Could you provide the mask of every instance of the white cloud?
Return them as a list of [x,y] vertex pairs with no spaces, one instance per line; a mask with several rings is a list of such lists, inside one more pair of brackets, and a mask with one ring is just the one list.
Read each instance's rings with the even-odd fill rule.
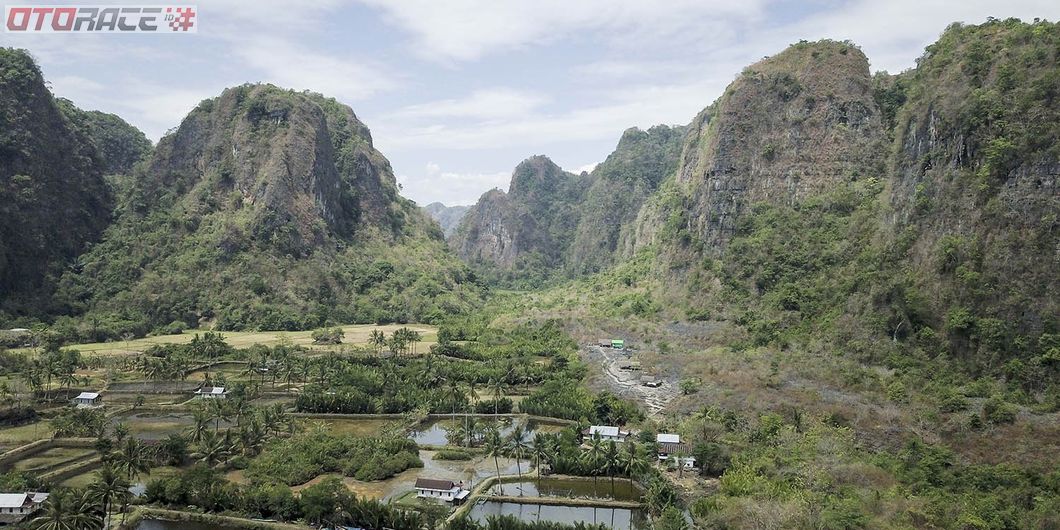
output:
[[271,82],[285,88],[298,89],[308,89],[342,99],[356,100],[365,98],[396,86],[397,82],[395,74],[377,65],[364,61],[330,55],[319,50],[308,49],[291,40],[273,37],[259,37],[233,42],[233,53],[244,61],[246,65],[262,74],[261,81]]
[[390,118],[403,119],[444,118],[501,119],[524,115],[534,111],[548,100],[544,96],[530,92],[503,88],[473,90],[467,97],[462,98],[441,100],[408,106],[398,110]]
[[574,33],[585,34],[596,31],[614,44],[656,37],[673,37],[689,31],[696,31],[697,39],[704,35],[717,39],[732,19],[746,20],[759,17],[763,6],[762,0],[746,0],[738,2],[723,0],[673,0],[666,2],[648,2],[641,0],[517,0],[500,1],[484,0],[459,0],[444,2],[433,0],[394,1],[390,0],[361,0],[366,4],[379,9],[392,24],[412,34],[416,40],[416,50],[426,57],[453,60],[473,60],[488,54],[550,43]]
[[410,175],[398,175],[398,180],[403,187],[403,195],[417,201],[421,205],[436,201],[441,202],[449,206],[474,204],[482,193],[493,188],[505,189],[510,181],[510,172],[478,173],[474,172],[464,173],[449,171],[443,171],[439,164],[428,162],[421,173]]

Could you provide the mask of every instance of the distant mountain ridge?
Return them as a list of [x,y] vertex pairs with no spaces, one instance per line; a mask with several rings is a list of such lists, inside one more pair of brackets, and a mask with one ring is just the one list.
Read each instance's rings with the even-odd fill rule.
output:
[[451,206],[447,206],[439,202],[433,202],[423,207],[427,214],[441,226],[443,233],[447,238],[453,234],[463,217],[470,210],[471,206],[461,205]]

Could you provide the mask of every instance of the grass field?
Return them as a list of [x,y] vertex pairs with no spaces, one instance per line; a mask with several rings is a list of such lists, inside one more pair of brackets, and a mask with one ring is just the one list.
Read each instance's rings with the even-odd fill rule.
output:
[[[342,345],[314,345],[311,337],[312,331],[296,331],[292,332],[278,331],[222,332],[226,342],[237,348],[244,348],[254,344],[275,345],[286,339],[295,344],[323,351],[327,350],[336,351],[348,346],[367,345],[371,330],[381,330],[389,336],[396,330],[405,327],[421,333],[423,340],[416,345],[417,351],[425,351],[437,341],[437,328],[433,326],[414,324],[390,324],[386,325],[349,325],[341,326],[345,334]],[[203,333],[205,330],[191,330],[181,334],[153,336],[125,341],[68,345],[69,348],[80,350],[82,354],[116,355],[141,353],[153,345],[164,344],[183,344],[191,342],[196,333]],[[15,351],[28,352],[27,348]]]

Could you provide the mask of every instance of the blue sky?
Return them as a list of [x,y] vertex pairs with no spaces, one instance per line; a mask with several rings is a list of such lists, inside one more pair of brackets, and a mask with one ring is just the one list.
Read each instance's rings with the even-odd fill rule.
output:
[[26,48],[37,58],[56,95],[69,98],[83,108],[115,112],[157,140],[202,99],[218,95],[223,88],[248,82],[270,82],[289,88],[315,90],[349,104],[372,130],[376,145],[390,160],[406,195],[422,204],[438,200],[450,204],[470,204],[492,187],[506,189],[512,168],[528,156],[545,153],[569,171],[587,170],[607,156],[625,128],[686,123],[721,94],[742,68],[801,39],[849,39],[862,47],[875,70],[900,71],[909,67],[950,22],[979,23],[988,17],[1056,20],[1060,15],[1060,1],[817,0],[793,1],[641,0],[457,0],[323,0],[315,2],[260,0],[201,0],[197,35],[25,35],[0,33],[0,45]]

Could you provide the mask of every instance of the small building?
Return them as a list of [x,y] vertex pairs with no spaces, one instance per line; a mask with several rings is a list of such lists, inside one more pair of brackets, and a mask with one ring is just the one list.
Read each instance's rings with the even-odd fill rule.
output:
[[93,392],[82,392],[71,401],[77,408],[93,408],[102,406],[102,397],[99,393]]
[[47,499],[49,495],[48,493],[27,492],[29,493],[0,493],[0,524],[12,524],[17,523],[35,513]]
[[640,371],[642,368],[640,361],[632,361],[619,367],[621,370],[632,371]]
[[616,349],[622,350],[626,348],[625,347],[624,340],[620,339],[613,339],[609,342],[611,342],[611,348]]
[[449,480],[422,478],[417,478],[416,482],[414,486],[417,492],[417,497],[422,498],[437,499],[446,502],[450,502],[459,503],[466,499],[470,492],[462,487],[462,483],[455,483]]
[[611,339],[600,339],[598,342],[598,346],[602,348],[609,348],[612,346]]
[[680,435],[674,434],[661,433],[656,435],[656,443],[658,450],[658,459],[664,462],[673,461],[688,470],[694,469],[696,461],[694,457],[689,454],[689,447],[680,441]]
[[227,397],[227,392],[225,387],[202,387],[195,391],[195,395],[202,399],[223,399]]
[[640,378],[640,384],[647,387],[656,388],[662,386],[662,382],[656,379],[654,376],[645,375]]
[[619,443],[624,442],[630,433],[627,431],[622,431],[618,426],[592,426],[582,431],[583,439],[589,439],[594,437],[598,437],[604,441],[613,441]]

